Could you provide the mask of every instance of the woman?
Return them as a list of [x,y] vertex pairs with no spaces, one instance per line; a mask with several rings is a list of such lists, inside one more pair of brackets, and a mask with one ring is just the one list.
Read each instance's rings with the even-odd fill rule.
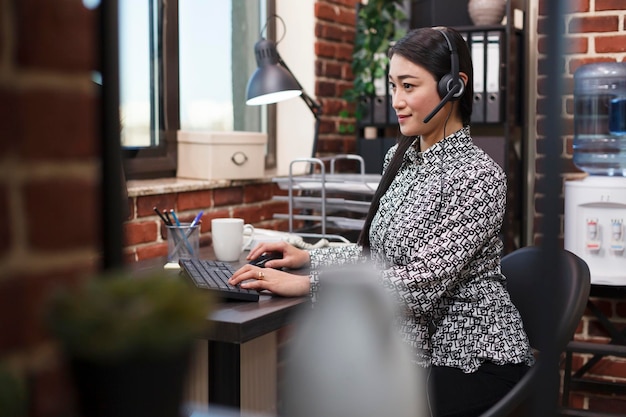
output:
[[501,242],[498,236],[505,209],[506,181],[504,172],[486,153],[472,143],[469,128],[473,96],[472,64],[467,44],[459,33],[449,28],[420,28],[412,31],[391,47],[389,80],[402,138],[386,155],[383,174],[357,245],[302,251],[283,242],[262,244],[250,251],[249,260],[267,251],[281,251],[284,258],[269,262],[266,267],[298,268],[310,264],[313,272],[309,278],[274,269],[260,269],[247,264],[230,279],[233,285],[252,278],[241,287],[267,290],[286,296],[316,295],[320,283],[318,270],[324,266],[359,261],[365,253],[381,268],[381,282],[402,305],[401,336],[413,349],[415,363],[428,368],[429,402],[433,416],[474,416],[489,408],[517,382],[533,362],[533,356],[518,312],[510,300],[500,268]]

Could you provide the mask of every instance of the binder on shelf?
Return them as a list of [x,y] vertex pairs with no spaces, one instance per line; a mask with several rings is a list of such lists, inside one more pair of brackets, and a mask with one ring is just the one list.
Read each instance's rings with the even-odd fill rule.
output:
[[389,149],[396,144],[396,139],[384,137],[380,138],[370,139],[359,137],[357,140],[357,154],[361,156],[364,160],[365,172],[367,174],[381,174],[385,156]]
[[387,103],[386,96],[375,96],[373,99],[373,116],[372,120],[374,124],[387,124]]
[[363,126],[364,125],[370,125],[373,121],[373,105],[372,101],[370,97],[361,97],[359,105],[361,110],[361,113],[359,119],[359,124]]
[[472,33],[470,39],[470,48],[473,65],[474,79],[473,85],[474,93],[474,100],[471,121],[477,123],[485,123],[485,44],[485,35],[482,33]]
[[501,74],[501,32],[497,31],[487,32],[486,55],[486,85],[485,83],[486,108],[485,121],[488,123],[498,123],[502,121],[501,112],[502,107],[501,86],[500,80]]

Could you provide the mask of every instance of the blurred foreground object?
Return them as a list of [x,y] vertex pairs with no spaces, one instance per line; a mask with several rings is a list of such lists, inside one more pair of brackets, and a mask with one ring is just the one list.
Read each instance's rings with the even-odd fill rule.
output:
[[408,347],[401,340],[394,323],[393,304],[375,278],[373,268],[356,267],[327,272],[320,281],[319,299],[314,309],[308,312],[299,323],[288,353],[284,384],[284,415],[290,417],[349,416],[360,417],[378,417],[387,415],[397,417],[416,417],[429,415],[427,411],[425,376],[422,369],[412,363]]
[[198,290],[176,276],[167,275],[163,272],[141,277],[125,272],[111,272],[103,276],[98,276],[77,289],[59,294],[53,299],[49,317],[50,329],[59,340],[71,371],[81,415],[92,417],[134,417],[139,416],[170,417],[180,415],[184,384],[190,361],[192,343],[207,330],[209,313],[213,304],[206,293]]
[[21,417],[26,416],[28,412],[26,386],[25,380],[21,377],[4,363],[0,363],[0,417]]

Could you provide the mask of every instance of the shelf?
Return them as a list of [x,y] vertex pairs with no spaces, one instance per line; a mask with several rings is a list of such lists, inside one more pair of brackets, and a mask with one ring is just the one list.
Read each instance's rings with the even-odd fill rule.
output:
[[[330,213],[342,211],[348,211],[358,213],[365,213],[369,210],[370,202],[366,201],[349,200],[342,198],[328,198],[325,200],[327,213]],[[295,209],[306,209],[315,210],[320,208],[323,202],[321,197],[304,196],[302,197],[294,197],[293,201]],[[289,201],[288,196],[275,196],[271,199],[278,201]]]
[[[360,230],[365,222],[363,218],[368,212],[371,198],[375,192],[382,176],[378,174],[365,174],[364,159],[358,155],[347,155],[343,154],[325,158],[303,158],[290,162],[289,177],[278,177],[273,179],[280,189],[289,191],[287,196],[274,196],[273,199],[279,201],[287,201],[289,205],[288,214],[274,214],[274,218],[289,220],[289,233],[295,233],[293,226],[294,220],[301,220],[318,223],[321,230],[320,237],[324,237],[328,225],[348,231]],[[335,173],[335,163],[341,159],[351,159],[359,162],[360,173]],[[304,163],[318,168],[319,172],[306,175],[293,175],[293,165]],[[326,173],[326,164],[330,164],[330,173]]]
[[292,190],[303,191],[320,191],[324,189],[328,192],[335,192],[368,195],[373,195],[380,180],[380,175],[374,174],[346,174],[320,175],[314,174],[312,175],[301,176],[286,178],[277,178],[273,179],[281,189],[287,190],[291,187]]

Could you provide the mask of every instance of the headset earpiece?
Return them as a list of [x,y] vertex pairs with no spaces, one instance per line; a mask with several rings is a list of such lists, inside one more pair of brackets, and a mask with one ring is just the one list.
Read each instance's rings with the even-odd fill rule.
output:
[[445,74],[440,80],[438,84],[438,91],[440,98],[444,98],[454,88],[455,84],[459,86],[453,94],[450,99],[451,101],[459,99],[463,94],[465,89],[465,84],[460,77],[458,77],[456,84],[451,74]]

